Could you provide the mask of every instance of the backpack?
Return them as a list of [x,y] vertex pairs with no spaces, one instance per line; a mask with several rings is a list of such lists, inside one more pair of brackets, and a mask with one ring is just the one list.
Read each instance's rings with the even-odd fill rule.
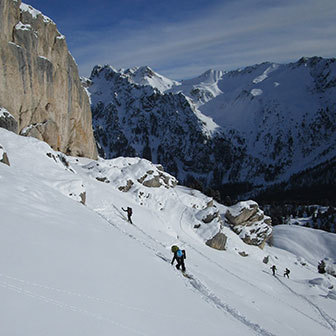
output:
[[176,254],[178,258],[182,258],[183,254],[182,250],[178,250],[176,253]]

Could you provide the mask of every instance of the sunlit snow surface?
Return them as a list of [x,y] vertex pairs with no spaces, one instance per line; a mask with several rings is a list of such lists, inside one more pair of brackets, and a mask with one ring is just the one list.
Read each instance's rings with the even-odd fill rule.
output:
[[[334,263],[336,240],[335,235],[293,226],[274,227],[274,247],[267,246],[264,250],[244,244],[227,226],[223,230],[228,237],[227,251],[218,251],[207,247],[194,226],[193,210],[202,209],[210,199],[196,191],[181,187],[169,188],[147,188],[136,183],[128,192],[118,191],[120,181],[137,176],[137,169],[147,170],[150,164],[147,160],[134,167],[134,159],[120,158],[118,164],[127,162],[128,170],[116,169],[113,160],[93,162],[83,158],[62,158],[46,144],[35,139],[21,137],[0,128],[0,143],[6,150],[11,166],[0,163],[0,325],[1,335],[70,335],[169,335],[173,334],[196,335],[336,335],[336,278],[317,273],[316,262],[323,257]],[[186,270],[193,278],[188,280],[170,264],[172,244],[176,244],[187,251]],[[134,226],[127,222],[122,207],[132,206]],[[86,190],[86,206],[82,205],[72,194],[77,194]],[[290,279],[282,277],[286,266],[291,270]],[[270,268],[273,263],[277,266],[277,277],[272,276]],[[109,183],[97,181],[104,175],[108,176]],[[248,257],[241,257],[238,252],[246,252]],[[269,264],[261,262],[269,255]],[[226,207],[217,205],[222,213]]]

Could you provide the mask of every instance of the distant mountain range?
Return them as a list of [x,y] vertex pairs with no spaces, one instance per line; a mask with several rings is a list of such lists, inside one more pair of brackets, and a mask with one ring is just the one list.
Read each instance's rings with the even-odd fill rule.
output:
[[229,72],[210,70],[196,78],[177,82],[156,73],[148,67],[137,67],[125,70],[117,70],[108,65],[95,67],[88,82],[93,114],[93,126],[100,153],[105,159],[123,155],[144,157],[162,165],[183,183],[195,179],[205,186],[220,190],[224,185],[245,184],[255,191],[276,183],[288,183],[292,176],[334,159],[336,155],[336,59],[313,58],[301,58],[298,62],[287,64],[264,63]]

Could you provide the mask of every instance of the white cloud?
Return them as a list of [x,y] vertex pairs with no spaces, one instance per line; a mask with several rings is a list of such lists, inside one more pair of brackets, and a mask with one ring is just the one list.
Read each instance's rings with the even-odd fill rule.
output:
[[187,77],[199,74],[208,68],[232,69],[240,66],[247,65],[269,60],[279,62],[297,59],[302,56],[310,56],[315,55],[328,57],[335,56],[336,34],[336,26],[334,22],[336,15],[336,0],[324,0],[262,1],[242,0],[228,5],[224,4],[204,13],[202,17],[198,16],[188,21],[182,21],[177,23],[165,22],[159,22],[141,27],[135,24],[135,30],[131,29],[129,24],[125,25],[120,29],[115,28],[98,35],[88,33],[83,39],[88,39],[84,46],[75,47],[71,50],[80,65],[81,72],[87,74],[95,64],[110,64],[116,67],[128,67],[136,65],[149,65],[155,69],[160,69],[162,74],[181,79],[181,74]]

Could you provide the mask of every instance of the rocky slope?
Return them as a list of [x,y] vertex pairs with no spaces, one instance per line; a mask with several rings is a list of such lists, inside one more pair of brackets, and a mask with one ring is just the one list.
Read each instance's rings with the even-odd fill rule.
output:
[[5,109],[17,120],[17,130],[21,135],[33,136],[47,142],[55,149],[69,154],[85,156],[95,158],[97,154],[96,147],[93,136],[90,104],[87,94],[81,84],[76,63],[68,50],[65,38],[58,30],[54,22],[40,12],[18,0],[1,0],[0,5],[0,107]]
[[[170,172],[176,175],[182,182],[193,176],[208,186],[217,187],[226,183],[248,182],[255,185],[261,184],[265,185],[288,180],[292,175],[331,159],[335,157],[336,147],[336,64],[335,59],[314,58],[301,58],[298,62],[285,65],[265,63],[235,71],[225,72],[211,70],[194,79],[173,83],[146,67],[141,68],[134,77],[134,70],[116,70],[109,66],[95,67],[90,78],[91,84],[90,89],[92,101],[94,130],[102,155],[109,158],[125,153],[131,156],[141,156],[162,164]],[[152,82],[141,78],[140,74],[150,72]]]

